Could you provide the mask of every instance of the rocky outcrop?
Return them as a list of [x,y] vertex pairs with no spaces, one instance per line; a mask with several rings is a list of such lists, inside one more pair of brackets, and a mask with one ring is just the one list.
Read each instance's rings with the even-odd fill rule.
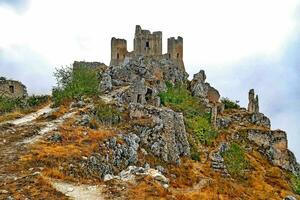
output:
[[269,129],[271,128],[271,123],[269,118],[267,117],[262,113],[250,113],[244,109],[240,109],[240,110],[233,113],[229,115],[225,115],[219,116],[217,117],[216,124],[218,128],[227,128],[232,124],[234,124],[238,126],[242,126],[245,127],[254,125]]
[[169,186],[169,179],[164,176],[160,171],[152,168],[147,164],[143,167],[129,166],[126,170],[122,170],[119,174],[120,175],[113,175],[109,174],[105,175],[104,180],[105,181],[109,181],[113,179],[124,181],[134,181],[137,175],[138,176],[149,176],[153,178],[155,180],[159,182],[164,186],[162,187],[168,188]]
[[296,161],[296,159],[293,153],[289,150],[288,151],[287,137],[285,132],[280,130],[270,131],[264,131],[257,129],[250,129],[247,133],[247,139],[257,145],[259,151],[266,155],[269,160],[273,164],[289,171],[290,171],[296,175],[300,175],[300,166]]
[[229,149],[227,148],[229,148],[227,143],[221,143],[218,149],[216,150],[211,152],[210,157],[209,155],[211,162],[211,166],[214,171],[220,172],[222,176],[226,177],[230,177],[230,174],[228,172],[222,156],[222,152],[223,153]]
[[151,106],[143,106],[139,104],[131,104],[129,110],[130,108],[130,117],[133,119],[137,119],[145,117],[149,118],[153,121],[153,125],[149,126],[135,126],[136,133],[141,139],[141,146],[143,146],[145,150],[160,158],[162,160],[169,163],[173,163],[180,164],[180,156],[190,156],[190,149],[188,141],[182,114],[181,113],[177,113],[170,109],[166,108],[159,108]]
[[104,92],[110,92],[112,89],[112,83],[111,76],[107,73],[103,73],[101,78],[100,87],[100,92],[106,93]]
[[143,106],[142,104],[138,104],[131,103],[129,108],[131,120],[148,119],[151,123],[142,125],[140,124],[133,124],[133,130],[129,133],[124,133],[110,138],[100,144],[99,152],[92,155],[86,160],[86,167],[91,174],[95,174],[100,177],[103,177],[108,174],[116,174],[125,169],[129,166],[144,163],[137,158],[139,153],[146,155],[150,154],[160,159],[164,162],[176,164],[180,164],[180,156],[190,156],[190,149],[184,124],[182,114],[174,112],[173,110],[165,108],[159,108],[152,106]]
[[193,96],[196,96],[203,100],[203,101],[208,102],[215,103],[219,102],[220,95],[218,91],[214,88],[210,86],[210,84],[205,82],[206,78],[206,76],[204,70],[200,70],[200,72],[194,75],[193,79],[191,82],[190,88]]
[[117,173],[123,169],[126,169],[130,165],[135,165],[138,160],[138,151],[140,139],[137,135],[130,133],[131,134],[126,134],[115,137],[110,138],[100,145],[99,153],[96,153],[92,155],[87,159],[86,166],[90,174],[95,174],[100,177],[103,177],[108,174],[113,174]]
[[114,66],[107,72],[112,76],[113,86],[117,86],[129,84],[133,83],[140,80],[144,78],[146,83],[153,87],[157,88],[159,90],[165,89],[165,82],[168,81],[174,83],[180,82],[184,82],[187,80],[188,74],[183,70],[179,67],[177,63],[170,60],[164,59],[158,59],[151,57],[137,56],[139,57],[134,57],[129,60],[120,66]]

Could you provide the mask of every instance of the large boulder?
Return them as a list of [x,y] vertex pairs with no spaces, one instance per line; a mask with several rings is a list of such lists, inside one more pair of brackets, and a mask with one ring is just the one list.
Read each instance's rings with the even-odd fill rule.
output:
[[129,110],[130,108],[130,116],[132,119],[149,118],[153,121],[153,124],[149,126],[135,126],[136,133],[141,139],[141,146],[149,152],[158,157],[162,160],[169,163],[174,163],[179,164],[181,156],[190,156],[190,149],[183,119],[183,115],[172,110],[167,108],[159,108],[152,106],[143,106],[139,104],[131,104]]
[[193,78],[190,85],[190,89],[193,96],[196,96],[203,100],[204,102],[217,103],[219,102],[220,96],[219,92],[213,87],[211,87],[209,83],[205,82],[206,78],[206,76],[204,70],[200,70],[200,72],[196,73]]

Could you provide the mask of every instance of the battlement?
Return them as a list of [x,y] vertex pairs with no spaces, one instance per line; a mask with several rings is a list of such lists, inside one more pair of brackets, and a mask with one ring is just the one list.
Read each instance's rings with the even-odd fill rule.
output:
[[131,53],[127,51],[127,44],[126,40],[122,39],[117,39],[113,37],[111,41],[111,60],[110,65],[119,65],[123,63],[126,57],[138,56],[142,55],[143,56],[151,56],[160,57],[176,61],[180,66],[184,67],[183,60],[183,38],[178,36],[176,40],[176,38],[172,37],[168,39],[168,50],[167,54],[162,54],[162,31],[156,31],[152,32],[148,30],[142,29],[140,25],[136,25],[135,31],[134,44],[134,49]]

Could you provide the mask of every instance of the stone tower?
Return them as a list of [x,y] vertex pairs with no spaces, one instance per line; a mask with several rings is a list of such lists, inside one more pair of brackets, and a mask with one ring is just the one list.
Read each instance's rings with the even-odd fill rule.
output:
[[151,33],[149,30],[145,30],[141,29],[141,26],[137,25],[136,26],[134,42],[134,51],[135,55],[140,55],[151,56],[162,55],[162,32],[160,31],[155,32]]
[[124,39],[118,39],[113,37],[111,40],[111,60],[110,65],[119,65],[123,63],[127,53],[127,41]]
[[258,113],[259,111],[259,102],[258,95],[255,96],[254,88],[253,90],[252,88],[249,92],[248,99],[249,97],[248,110],[251,113]]
[[182,66],[184,66],[183,61],[183,38],[179,36],[178,36],[176,40],[174,37],[168,38],[168,52],[169,59],[176,61]]

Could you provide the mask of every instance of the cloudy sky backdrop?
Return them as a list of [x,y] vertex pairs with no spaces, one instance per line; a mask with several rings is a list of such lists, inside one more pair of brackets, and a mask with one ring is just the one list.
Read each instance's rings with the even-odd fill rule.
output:
[[0,0],[0,76],[20,80],[27,85],[30,94],[39,94],[50,93],[52,86],[56,83],[53,74],[55,68],[71,64],[75,60],[100,61],[109,64],[110,54],[110,40],[112,36],[127,39],[129,51],[133,49],[133,40],[135,24],[139,24],[144,28],[154,31],[159,30],[163,31],[163,49],[166,53],[166,41],[168,37],[181,35],[184,39],[184,58],[186,69],[191,76],[202,68],[206,71],[209,82],[219,90],[222,96],[241,101],[242,106],[247,106],[247,95],[250,88],[254,88],[259,95],[261,111],[271,118],[273,130],[279,128],[288,131],[289,146],[300,161],[300,83],[300,2],[296,0],[275,1],[271,0],[230,0],[224,1],[218,0],[204,1],[154,0],[150,1],[138,0],[112,0],[106,1],[88,0]]

